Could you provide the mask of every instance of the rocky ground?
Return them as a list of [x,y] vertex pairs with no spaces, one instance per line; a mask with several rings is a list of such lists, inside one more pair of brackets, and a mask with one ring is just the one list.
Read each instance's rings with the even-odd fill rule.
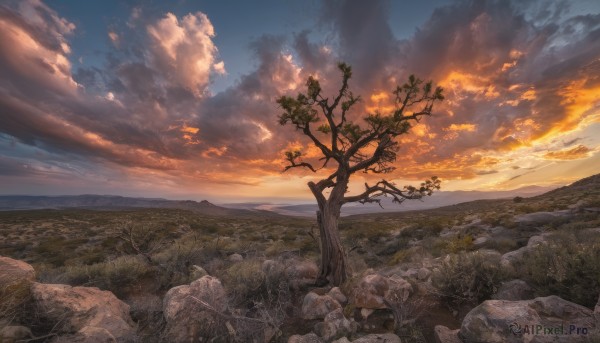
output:
[[599,342],[600,293],[600,179],[596,176],[535,198],[472,202],[435,210],[345,217],[340,227],[353,276],[340,287],[317,288],[312,285],[318,272],[318,239],[313,220],[269,215],[241,218],[204,215],[178,210],[85,211],[81,210],[0,212],[0,272],[0,342],[34,341],[45,342],[434,342]]

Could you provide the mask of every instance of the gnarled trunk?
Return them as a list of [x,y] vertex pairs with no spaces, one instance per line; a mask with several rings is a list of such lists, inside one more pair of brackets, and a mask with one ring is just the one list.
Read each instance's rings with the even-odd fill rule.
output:
[[316,213],[320,232],[321,252],[321,260],[319,276],[317,280],[318,285],[330,284],[334,286],[340,286],[347,278],[347,268],[346,255],[342,245],[338,229],[338,222],[341,205],[327,203],[319,206],[320,210]]

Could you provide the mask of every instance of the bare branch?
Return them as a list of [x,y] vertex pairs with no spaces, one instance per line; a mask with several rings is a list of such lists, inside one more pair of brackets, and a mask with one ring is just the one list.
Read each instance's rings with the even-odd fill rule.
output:
[[406,186],[402,189],[400,189],[390,182],[386,180],[381,180],[371,187],[365,182],[365,191],[362,193],[357,195],[344,197],[343,203],[353,202],[370,203],[379,203],[381,207],[379,196],[390,196],[393,198],[393,202],[400,203],[408,199],[421,199],[422,197],[431,195],[433,191],[440,188],[440,181],[437,177],[433,177],[429,180],[424,181],[419,188],[411,186]]

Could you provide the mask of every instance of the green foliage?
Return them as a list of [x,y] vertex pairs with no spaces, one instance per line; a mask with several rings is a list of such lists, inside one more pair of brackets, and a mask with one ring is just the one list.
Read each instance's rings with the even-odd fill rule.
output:
[[600,286],[600,243],[597,236],[591,235],[587,237],[582,237],[585,243],[577,243],[573,237],[565,238],[547,244],[542,244],[526,255],[521,265],[518,269],[524,273],[526,278],[534,287],[538,296],[557,295],[565,299],[591,308],[597,303]]
[[496,292],[501,282],[505,280],[508,276],[508,272],[501,266],[499,255],[491,255],[478,252],[472,252],[470,253],[461,253],[457,255],[452,255],[446,260],[442,264],[439,268],[435,269],[432,275],[432,284],[442,296],[443,301],[451,307],[458,308],[463,304],[467,304],[474,305],[490,298],[490,296]]

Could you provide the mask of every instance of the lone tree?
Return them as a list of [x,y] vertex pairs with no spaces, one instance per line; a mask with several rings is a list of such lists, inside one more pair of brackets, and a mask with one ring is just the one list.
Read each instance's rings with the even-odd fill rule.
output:
[[333,172],[327,177],[317,182],[308,182],[308,186],[318,203],[317,220],[320,234],[321,254],[320,272],[316,284],[330,284],[338,286],[346,280],[347,276],[346,256],[339,235],[338,222],[342,205],[350,202],[371,203],[380,203],[380,196],[391,196],[396,204],[408,199],[419,199],[440,188],[440,180],[435,176],[416,187],[410,186],[398,187],[392,182],[383,179],[372,185],[366,183],[364,192],[354,195],[347,195],[350,176],[359,171],[367,173],[388,173],[394,170],[393,162],[397,159],[398,143],[395,138],[410,131],[411,122],[418,122],[422,116],[431,115],[434,102],[443,100],[442,88],[438,87],[434,89],[431,82],[425,83],[412,75],[405,84],[396,88],[393,92],[395,96],[395,111],[387,114],[376,113],[366,115],[361,126],[347,117],[350,109],[360,101],[360,97],[354,95],[349,89],[348,83],[352,75],[351,67],[344,63],[339,63],[338,67],[342,74],[342,81],[340,89],[332,100],[323,96],[319,81],[311,76],[306,83],[306,93],[299,93],[296,97],[282,96],[276,101],[284,111],[279,117],[280,125],[291,124],[309,138],[322,154],[322,165],[316,169],[310,162],[302,160],[302,152],[298,150],[286,152],[285,156],[289,164],[285,167],[285,171],[294,168],[306,168],[314,172],[326,167],[330,160],[336,164]]

